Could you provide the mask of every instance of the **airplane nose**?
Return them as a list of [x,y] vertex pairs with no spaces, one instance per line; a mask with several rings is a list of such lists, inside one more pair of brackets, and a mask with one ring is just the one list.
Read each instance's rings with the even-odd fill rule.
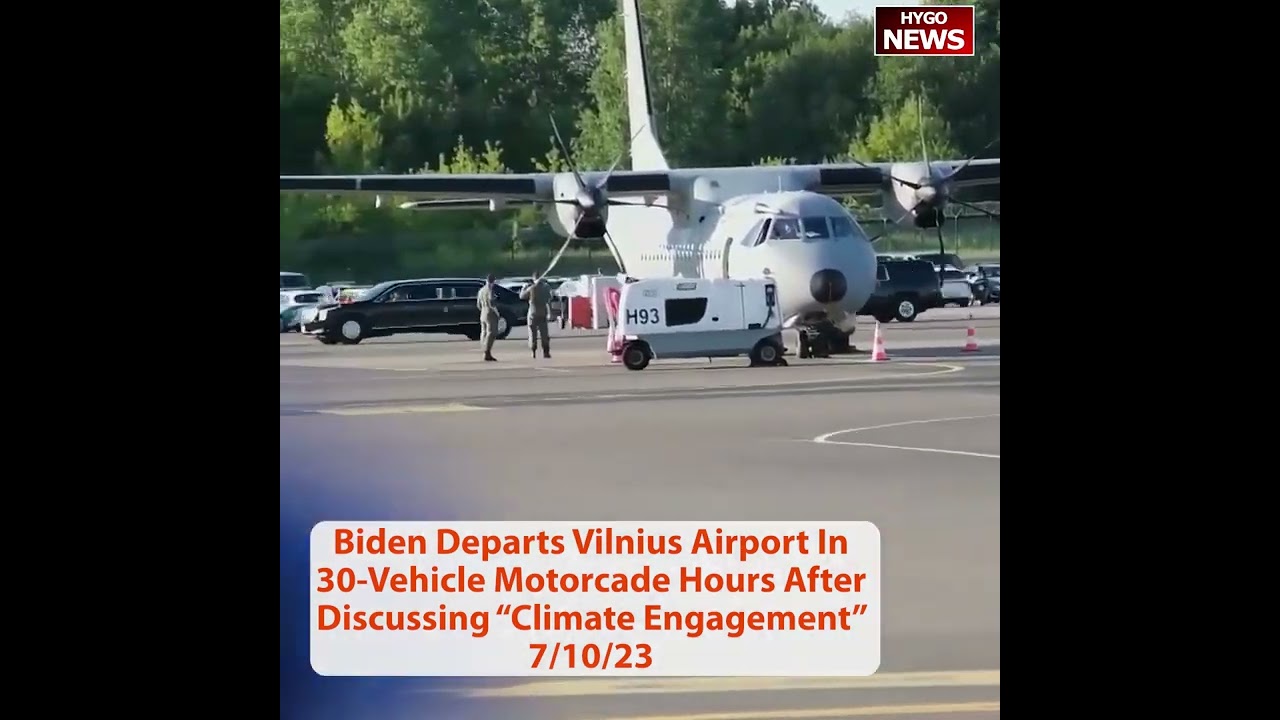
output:
[[838,302],[844,298],[848,289],[846,278],[841,272],[833,269],[823,269],[814,274],[810,283],[810,291],[815,300],[821,303],[828,304]]

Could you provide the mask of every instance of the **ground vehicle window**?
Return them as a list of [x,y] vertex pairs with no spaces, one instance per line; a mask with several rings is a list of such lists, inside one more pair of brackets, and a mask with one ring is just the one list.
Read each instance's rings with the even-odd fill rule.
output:
[[707,312],[708,298],[702,297],[700,298],[687,298],[669,299],[665,301],[665,313],[667,326],[674,326],[695,324],[701,321]]

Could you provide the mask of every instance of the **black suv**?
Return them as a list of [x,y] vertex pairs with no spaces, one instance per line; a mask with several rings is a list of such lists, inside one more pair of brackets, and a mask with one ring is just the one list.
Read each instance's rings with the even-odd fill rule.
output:
[[[408,333],[437,333],[460,334],[477,341],[481,336],[479,311],[476,305],[477,293],[484,284],[482,279],[452,278],[386,281],[363,291],[350,303],[321,307],[314,321],[303,326],[303,333],[315,334],[322,344],[355,344],[366,338]],[[495,284],[494,289],[500,315],[497,337],[502,340],[509,335],[512,327],[526,322],[527,305],[516,293]]]
[[922,311],[942,305],[942,297],[939,277],[931,262],[920,260],[883,260],[878,263],[876,288],[866,304],[858,311],[857,315],[872,316],[882,323],[887,323],[896,318],[901,322],[912,322]]

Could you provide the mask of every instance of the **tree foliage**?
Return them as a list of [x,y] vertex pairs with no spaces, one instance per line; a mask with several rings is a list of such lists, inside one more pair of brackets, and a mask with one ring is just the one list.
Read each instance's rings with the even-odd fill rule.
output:
[[[614,0],[280,0],[280,172],[517,172],[568,169],[568,159],[552,140],[552,115],[580,169],[603,169],[624,155],[629,142],[621,18]],[[673,166],[803,163],[852,157],[865,161],[921,158],[915,96],[925,98],[925,135],[930,158],[962,157],[982,151],[999,133],[999,0],[977,0],[978,51],[968,58],[876,58],[870,20],[857,16],[828,19],[807,0],[642,0],[657,135]],[[309,198],[281,197],[282,260],[316,272],[333,266],[335,273],[365,261],[374,275],[449,268],[479,270],[466,264],[524,263],[513,252],[551,251],[556,242],[538,213],[414,213]],[[998,154],[998,142],[984,154]]]

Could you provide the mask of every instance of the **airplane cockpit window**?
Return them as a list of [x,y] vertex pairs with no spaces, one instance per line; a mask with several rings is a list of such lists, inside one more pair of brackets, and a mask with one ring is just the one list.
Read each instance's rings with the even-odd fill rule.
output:
[[831,236],[828,227],[826,217],[817,216],[803,218],[804,239],[829,239]]
[[847,217],[830,217],[830,221],[832,232],[832,237],[837,238],[841,238],[854,237],[855,235],[852,222]]
[[740,241],[744,247],[754,247],[760,243],[764,242],[764,238],[768,237],[769,227],[769,219],[766,218],[750,226],[752,228],[742,234],[742,240]]
[[776,218],[773,222],[769,237],[772,239],[800,239],[800,224],[797,218]]

